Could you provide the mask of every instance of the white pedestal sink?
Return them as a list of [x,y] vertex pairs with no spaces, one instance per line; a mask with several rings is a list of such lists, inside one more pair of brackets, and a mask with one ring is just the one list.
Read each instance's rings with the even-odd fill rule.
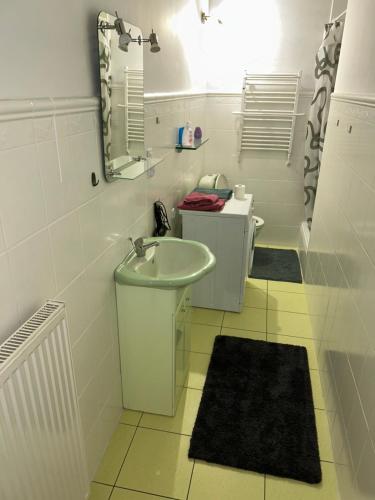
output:
[[147,249],[145,257],[137,257],[134,251],[130,253],[115,271],[122,374],[123,402],[125,408],[166,415],[174,415],[188,370],[190,343],[190,285],[200,279],[214,268],[216,259],[207,247],[199,242],[169,238],[149,238],[144,242],[158,241],[160,246]]

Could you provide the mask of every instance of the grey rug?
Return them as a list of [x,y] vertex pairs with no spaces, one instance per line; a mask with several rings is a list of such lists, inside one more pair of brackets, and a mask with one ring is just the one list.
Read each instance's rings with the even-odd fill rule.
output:
[[189,457],[227,466],[290,478],[310,483],[319,483],[322,479],[311,385],[306,348],[302,347],[226,336],[217,336],[215,342],[201,401],[190,444]]
[[271,248],[255,247],[253,265],[250,277],[274,281],[284,281],[289,282],[302,283],[302,278],[299,260],[297,252],[293,250],[275,249]]

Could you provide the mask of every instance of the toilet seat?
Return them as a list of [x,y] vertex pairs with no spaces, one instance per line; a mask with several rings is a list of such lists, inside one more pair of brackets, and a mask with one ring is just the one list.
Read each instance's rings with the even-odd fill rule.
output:
[[254,221],[255,219],[256,228],[259,228],[263,226],[264,225],[264,221],[261,217],[253,215]]
[[216,173],[214,174],[208,174],[203,176],[199,181],[198,186],[199,188],[214,189],[221,189],[228,188],[228,182],[226,178],[223,174]]

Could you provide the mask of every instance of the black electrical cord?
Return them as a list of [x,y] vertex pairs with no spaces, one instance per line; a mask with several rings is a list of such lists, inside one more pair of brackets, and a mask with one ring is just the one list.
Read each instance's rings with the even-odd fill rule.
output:
[[152,236],[163,236],[166,234],[167,230],[171,230],[171,226],[170,226],[165,205],[160,201],[156,201],[154,204],[154,213],[156,225],[155,229]]

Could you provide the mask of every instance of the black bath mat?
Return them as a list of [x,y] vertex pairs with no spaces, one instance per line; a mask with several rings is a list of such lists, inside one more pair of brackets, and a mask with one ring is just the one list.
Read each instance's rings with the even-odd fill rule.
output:
[[232,467],[291,478],[310,483],[319,483],[321,479],[321,470],[311,386],[306,349],[302,347],[224,336],[217,336],[215,342],[202,397],[190,444],[189,457]]
[[255,247],[253,265],[250,277],[276,281],[284,281],[289,282],[302,283],[302,278],[298,255],[295,250],[275,249],[271,248]]

